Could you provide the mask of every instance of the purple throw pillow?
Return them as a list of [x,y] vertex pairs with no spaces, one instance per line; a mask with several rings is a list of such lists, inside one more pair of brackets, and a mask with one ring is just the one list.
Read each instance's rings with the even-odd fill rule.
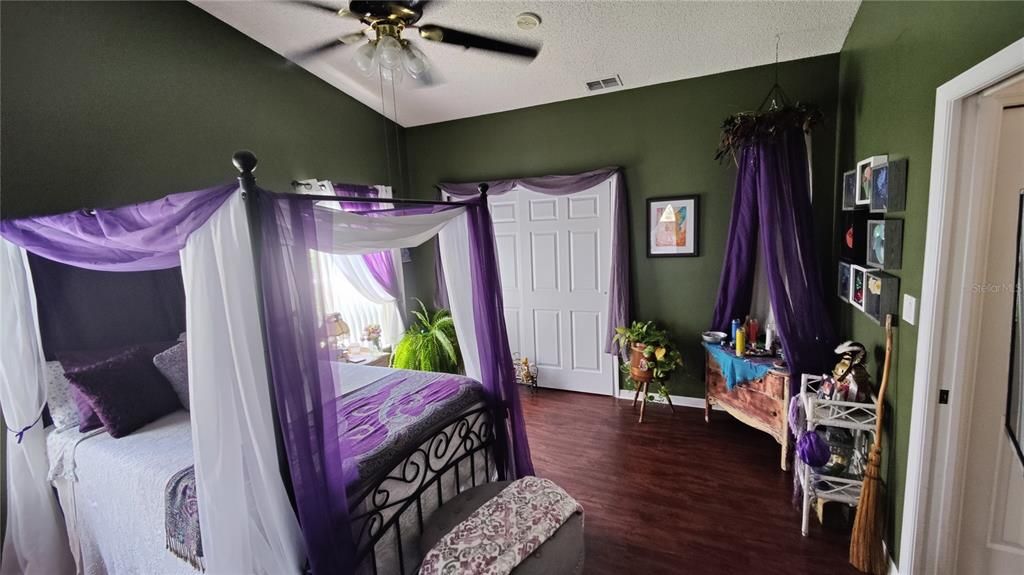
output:
[[152,363],[152,352],[142,346],[135,346],[97,363],[65,373],[71,384],[87,402],[112,437],[119,438],[125,436],[149,423],[181,408],[181,404],[170,385]]
[[[66,375],[70,379],[69,373],[106,361],[112,357],[134,348],[140,347],[152,356],[159,354],[177,343],[176,341],[163,341],[119,348],[99,350],[58,352],[57,355]],[[79,414],[79,431],[83,433],[103,427],[103,423],[94,411],[86,397],[80,392],[76,386],[71,385],[71,394]]]

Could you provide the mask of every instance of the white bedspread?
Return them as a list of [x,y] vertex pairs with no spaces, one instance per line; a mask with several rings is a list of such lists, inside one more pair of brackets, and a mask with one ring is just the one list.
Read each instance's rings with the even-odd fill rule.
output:
[[[194,463],[189,413],[179,410],[123,438],[115,439],[101,429],[83,434],[75,428],[48,431],[47,443],[51,480],[58,491],[74,548],[76,536],[81,551],[80,562],[84,575],[149,575],[198,574],[196,570],[166,549],[165,513],[165,495],[167,483],[173,474]],[[390,368],[334,363],[335,389],[343,396],[369,385],[396,370]]]
[[68,448],[74,446],[73,465],[77,482],[63,474],[55,480],[70,531],[77,535],[81,551],[81,567],[86,575],[171,574],[197,574],[193,568],[166,550],[165,517],[165,489],[170,476],[193,463],[191,432],[188,412],[179,411],[165,417],[123,438],[115,439],[104,432],[80,441],[82,435],[75,429],[49,433],[47,443],[51,465],[71,466]]

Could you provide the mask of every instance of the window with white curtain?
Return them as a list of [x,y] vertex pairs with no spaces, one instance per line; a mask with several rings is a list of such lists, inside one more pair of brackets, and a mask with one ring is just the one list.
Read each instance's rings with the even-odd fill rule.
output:
[[361,343],[365,346],[364,335],[367,326],[374,324],[381,326],[381,346],[386,349],[398,343],[404,331],[403,321],[396,301],[382,290],[372,277],[360,255],[318,254],[317,258],[320,278],[318,289],[320,293],[324,315],[339,313],[350,329],[349,344]]

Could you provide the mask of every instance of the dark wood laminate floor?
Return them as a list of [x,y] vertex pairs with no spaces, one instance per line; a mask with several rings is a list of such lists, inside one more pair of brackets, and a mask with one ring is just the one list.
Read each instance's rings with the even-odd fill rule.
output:
[[722,412],[713,412],[711,425],[705,425],[702,409],[678,408],[673,416],[665,405],[650,405],[644,424],[638,424],[629,402],[605,397],[548,390],[522,393],[531,450],[538,476],[551,478],[581,502],[585,510],[586,570],[587,575],[722,574],[856,574],[847,562],[848,535],[823,529],[814,518],[808,538],[800,535],[800,512],[791,504],[792,474],[779,470],[777,445],[769,436],[741,424]]

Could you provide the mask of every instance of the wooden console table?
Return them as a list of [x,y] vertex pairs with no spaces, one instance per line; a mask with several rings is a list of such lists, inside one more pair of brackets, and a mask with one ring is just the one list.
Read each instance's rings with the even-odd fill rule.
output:
[[732,391],[728,390],[725,377],[718,363],[711,353],[705,350],[706,362],[705,384],[706,390],[705,421],[710,422],[711,407],[717,405],[741,422],[771,435],[781,445],[781,456],[780,465],[782,470],[788,470],[789,444],[788,421],[788,409],[790,398],[789,373],[773,368],[762,378],[737,384]]

